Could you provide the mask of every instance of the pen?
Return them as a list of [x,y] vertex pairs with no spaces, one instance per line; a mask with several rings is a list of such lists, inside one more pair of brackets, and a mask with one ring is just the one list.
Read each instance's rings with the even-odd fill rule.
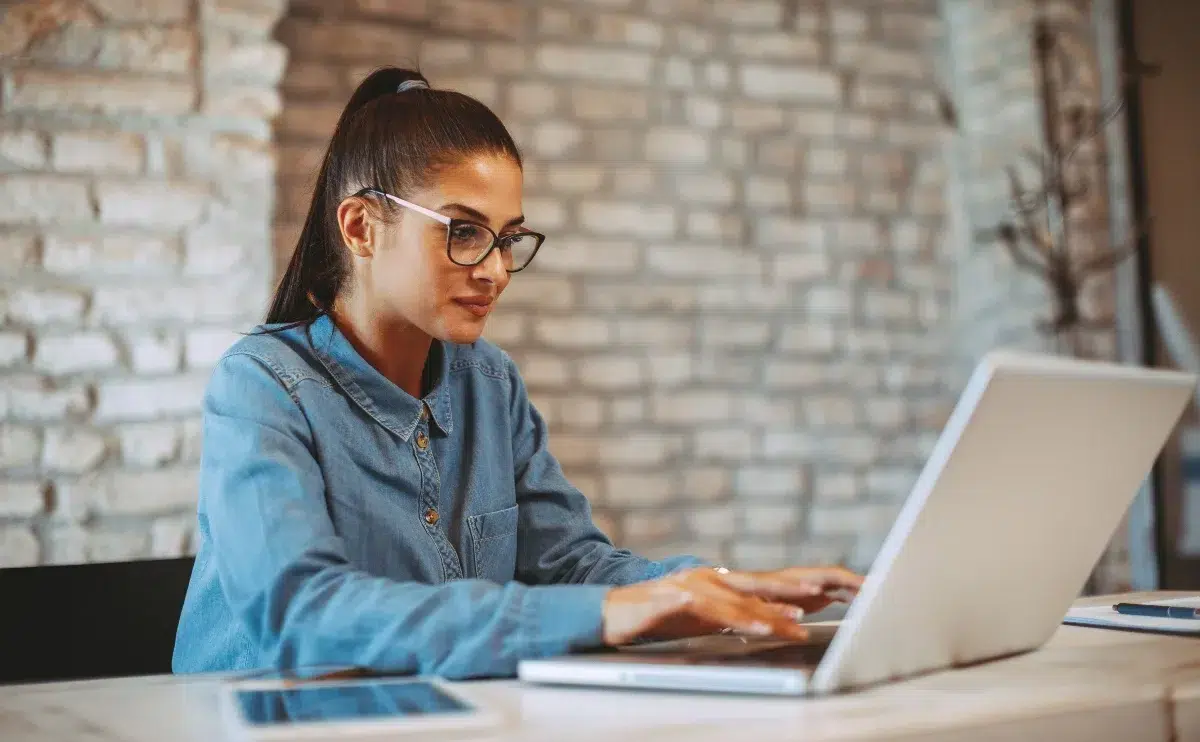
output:
[[1200,610],[1188,607],[1127,603],[1118,603],[1113,606],[1114,610],[1121,614],[1163,618],[1192,619],[1200,619]]

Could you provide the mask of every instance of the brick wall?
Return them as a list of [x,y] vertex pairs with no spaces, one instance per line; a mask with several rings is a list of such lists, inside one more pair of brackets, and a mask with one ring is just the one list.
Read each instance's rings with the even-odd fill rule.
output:
[[273,207],[274,156],[269,121],[280,105],[276,84],[285,63],[284,49],[270,39],[282,2],[96,0],[88,2],[5,3],[0,46],[3,99],[0,129],[0,564],[10,565],[178,555],[190,549],[194,510],[199,396],[213,361],[240,330],[257,319],[270,284],[270,220]]
[[528,154],[526,215],[551,237],[532,268],[513,279],[488,334],[513,354],[552,430],[552,447],[616,541],[651,554],[686,550],[744,566],[841,559],[868,565],[940,426],[946,394],[940,382],[942,339],[953,273],[937,239],[943,222],[944,170],[937,155],[938,126],[929,63],[932,39],[940,29],[935,2],[723,3],[672,0],[514,3],[470,2],[294,4],[279,33],[290,50],[279,135],[282,179],[277,247],[285,258],[302,220],[322,145],[353,85],[378,63],[419,63],[435,86],[461,89],[494,106]]
[[[233,335],[259,319],[274,271],[289,255],[324,142],[354,85],[377,64],[418,62],[436,86],[461,89],[496,107],[528,153],[526,215],[552,237],[532,268],[513,280],[488,335],[513,353],[553,431],[553,447],[616,541],[653,555],[684,550],[746,567],[838,560],[865,570],[921,465],[959,388],[954,374],[992,343],[1021,339],[1042,297],[1008,273],[998,252],[960,237],[998,212],[988,166],[939,124],[934,74],[945,32],[979,92],[962,102],[973,147],[988,149],[1027,122],[1027,64],[1010,29],[987,30],[989,5],[973,0],[841,0],[831,3],[772,0],[590,0],[514,3],[495,0],[294,0],[285,11],[282,0],[57,1],[7,5],[0,42],[4,100],[0,116],[0,307],[0,375],[0,563],[64,562],[190,551],[200,393],[210,365]],[[989,106],[1005,108],[1008,125],[989,125]]]

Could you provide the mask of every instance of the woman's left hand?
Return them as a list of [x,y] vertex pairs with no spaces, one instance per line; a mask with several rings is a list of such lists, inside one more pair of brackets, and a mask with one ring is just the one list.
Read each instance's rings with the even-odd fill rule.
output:
[[847,602],[855,596],[863,583],[864,578],[843,567],[794,567],[768,571],[725,571],[719,576],[729,586],[742,593],[760,598],[769,602],[787,604],[801,608],[807,613],[815,613],[835,602]]

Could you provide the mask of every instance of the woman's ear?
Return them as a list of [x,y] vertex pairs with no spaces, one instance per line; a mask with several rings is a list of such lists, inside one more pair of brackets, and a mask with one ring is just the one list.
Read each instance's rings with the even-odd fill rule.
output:
[[375,247],[375,223],[371,216],[367,205],[361,197],[354,196],[344,200],[339,204],[337,212],[338,222],[343,241],[353,255],[360,257],[372,257]]

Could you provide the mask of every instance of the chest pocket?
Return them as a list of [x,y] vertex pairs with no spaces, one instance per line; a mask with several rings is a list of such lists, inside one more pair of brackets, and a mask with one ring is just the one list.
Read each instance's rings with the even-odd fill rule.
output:
[[510,582],[515,576],[517,550],[518,506],[514,506],[502,510],[470,516],[466,519],[472,545],[473,569],[475,577],[500,583]]

